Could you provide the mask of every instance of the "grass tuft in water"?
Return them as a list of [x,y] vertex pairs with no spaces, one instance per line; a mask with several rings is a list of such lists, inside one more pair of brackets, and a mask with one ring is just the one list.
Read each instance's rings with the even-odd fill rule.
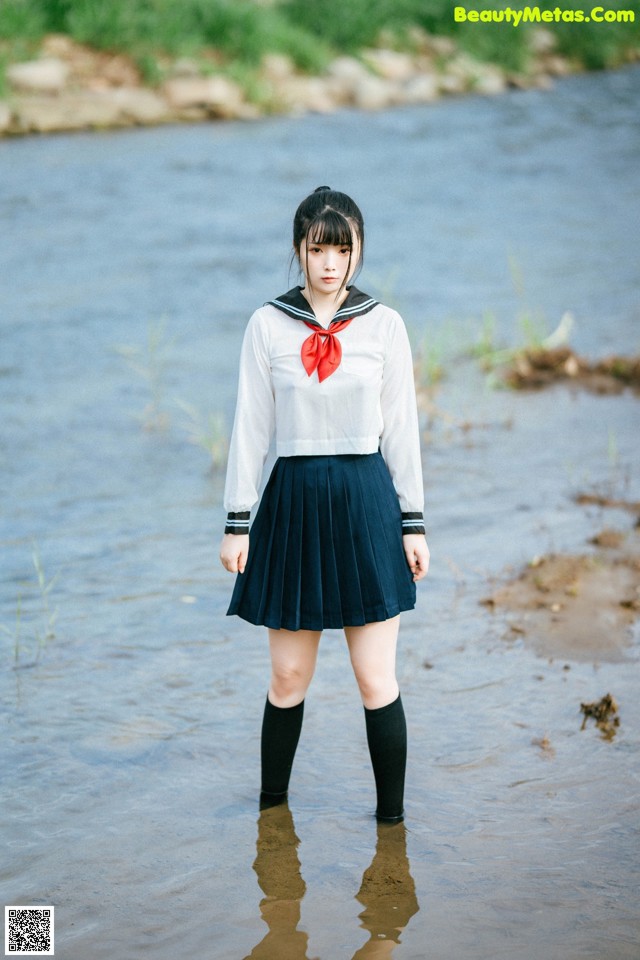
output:
[[224,415],[218,411],[205,416],[197,407],[177,398],[176,405],[186,414],[187,420],[185,425],[190,442],[206,451],[209,456],[211,471],[222,471],[226,466],[229,447],[229,436]]
[[124,358],[129,368],[147,383],[149,397],[140,417],[144,429],[151,431],[165,431],[169,425],[169,416],[165,408],[166,382],[166,370],[169,351],[173,341],[166,338],[166,321],[163,317],[159,322],[150,323],[147,332],[147,341],[145,347],[123,345],[116,348],[117,352]]
[[55,639],[55,625],[59,610],[51,606],[50,595],[54,585],[58,578],[57,574],[48,581],[38,549],[34,546],[32,554],[32,560],[36,575],[37,604],[39,609],[34,614],[30,623],[32,632],[30,637],[25,640],[26,631],[24,614],[23,597],[21,593],[17,596],[15,623],[13,629],[0,623],[0,630],[13,640],[13,653],[14,669],[22,669],[35,666],[39,661],[43,651],[50,642]]

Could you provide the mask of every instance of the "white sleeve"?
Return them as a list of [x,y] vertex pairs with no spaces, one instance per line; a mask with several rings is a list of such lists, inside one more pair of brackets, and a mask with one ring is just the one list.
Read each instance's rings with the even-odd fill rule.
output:
[[250,511],[259,498],[259,490],[264,464],[269,448],[275,425],[275,402],[272,384],[268,343],[268,330],[259,310],[252,315],[246,329],[241,350],[237,402],[228,460],[224,497],[224,506],[228,513]]
[[421,520],[424,507],[424,494],[417,406],[411,350],[408,335],[401,317],[394,311],[392,315],[388,350],[384,365],[381,398],[383,426],[380,443],[381,453],[389,469],[399,500],[402,513],[406,515],[419,514]]

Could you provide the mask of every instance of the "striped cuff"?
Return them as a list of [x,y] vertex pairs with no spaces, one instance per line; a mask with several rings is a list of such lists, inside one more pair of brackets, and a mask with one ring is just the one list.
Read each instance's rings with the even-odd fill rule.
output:
[[240,512],[228,512],[224,534],[248,534],[249,530],[250,516],[250,511],[244,511]]
[[403,535],[408,534],[425,534],[425,526],[422,512],[402,512],[402,531]]

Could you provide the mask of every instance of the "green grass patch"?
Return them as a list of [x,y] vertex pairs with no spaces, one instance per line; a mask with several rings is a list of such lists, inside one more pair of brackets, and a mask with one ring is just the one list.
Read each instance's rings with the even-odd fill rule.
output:
[[[221,66],[257,70],[264,53],[286,54],[305,72],[320,73],[338,53],[356,55],[365,48],[377,45],[383,37],[385,45],[410,50],[416,46],[415,26],[431,34],[450,37],[463,50],[482,61],[495,63],[509,70],[526,71],[531,31],[539,25],[556,35],[559,51],[589,68],[615,66],[630,58],[640,47],[640,15],[634,23],[574,23],[528,24],[455,22],[451,0],[326,0],[321,4],[300,0],[120,0],[0,0],[0,55],[7,63],[32,55],[44,35],[51,32],[69,34],[75,41],[103,50],[126,53],[136,61],[147,83],[157,83],[162,79],[161,59],[185,56],[197,58],[215,49],[221,59]],[[473,0],[473,10],[501,9],[494,0]],[[629,0],[609,0],[607,10],[630,9]],[[562,9],[584,9],[583,0],[567,0]],[[555,10],[556,0],[539,0],[541,9]]]

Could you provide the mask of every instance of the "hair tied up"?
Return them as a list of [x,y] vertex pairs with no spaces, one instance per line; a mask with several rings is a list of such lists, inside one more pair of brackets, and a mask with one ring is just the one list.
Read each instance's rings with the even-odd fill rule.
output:
[[331,191],[331,187],[324,185],[325,186],[320,186],[315,189],[314,193],[326,192],[330,192]]

